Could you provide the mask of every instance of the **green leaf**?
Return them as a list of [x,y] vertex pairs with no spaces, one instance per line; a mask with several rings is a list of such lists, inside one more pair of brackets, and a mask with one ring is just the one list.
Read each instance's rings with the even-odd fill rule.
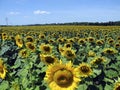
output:
[[40,90],[39,87],[40,86],[35,86],[37,87],[33,90]]
[[110,70],[112,69],[105,71],[106,76],[110,78],[117,77],[118,77],[118,72],[114,70]]
[[105,90],[113,90],[112,86],[107,84],[106,85],[104,89]]
[[5,90],[9,88],[9,85],[8,81],[3,81],[0,85],[0,90]]
[[26,77],[28,73],[28,70],[26,69],[22,69],[16,74],[19,76],[21,76]]
[[12,66],[12,68],[16,68],[20,67],[21,63],[20,59],[17,59],[15,62],[14,66]]
[[78,90],[87,90],[87,85],[86,84],[82,84],[78,86]]
[[26,77],[22,79],[22,84],[23,88],[26,88],[28,86],[29,82],[27,78]]

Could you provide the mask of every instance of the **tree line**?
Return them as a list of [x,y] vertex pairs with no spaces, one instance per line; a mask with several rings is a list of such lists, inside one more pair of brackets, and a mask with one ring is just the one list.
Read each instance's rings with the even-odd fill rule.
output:
[[108,22],[75,22],[61,23],[53,23],[39,24],[34,24],[20,25],[0,25],[1,26],[34,26],[47,25],[78,25],[91,26],[120,26],[120,21],[110,21]]

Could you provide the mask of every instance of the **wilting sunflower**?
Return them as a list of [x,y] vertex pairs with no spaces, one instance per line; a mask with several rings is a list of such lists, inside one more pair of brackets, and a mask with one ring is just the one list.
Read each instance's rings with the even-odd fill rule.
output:
[[116,49],[112,48],[105,48],[103,51],[104,54],[108,54],[112,55],[118,53],[118,51]]
[[47,54],[52,52],[52,46],[51,45],[42,43],[39,48],[40,48],[40,49],[42,53],[46,53]]
[[26,50],[28,49],[22,49],[22,51],[21,49],[19,53],[20,57],[25,58],[27,58],[29,55],[28,51]]
[[76,57],[75,50],[73,50],[70,48],[64,48],[64,50],[61,55],[65,56],[67,59],[74,59]]
[[90,76],[93,72],[90,65],[86,63],[82,63],[76,68],[75,72],[79,72],[81,78],[82,77],[86,77]]
[[30,50],[34,52],[36,49],[35,45],[31,42],[27,42],[26,45],[26,47]]
[[75,72],[75,68],[74,68],[72,63],[70,62],[66,64],[63,64],[61,60],[60,61],[59,63],[55,63],[48,66],[48,68],[46,72],[46,74],[44,78],[44,79],[48,84],[51,90],[75,90],[75,88],[77,88],[78,83],[81,81],[78,74]]
[[51,55],[48,55],[40,54],[40,58],[42,62],[43,62],[47,65],[48,65],[58,62],[58,60],[55,56]]
[[16,35],[15,38],[16,44],[19,45],[17,46],[21,48],[23,46],[23,42],[21,37],[19,36],[21,35]]
[[107,61],[106,60],[104,57],[96,57],[90,62],[92,65],[96,65],[101,64]]
[[1,58],[0,59],[0,78],[3,79],[7,76],[6,75],[7,70],[5,65],[3,65],[3,62]]

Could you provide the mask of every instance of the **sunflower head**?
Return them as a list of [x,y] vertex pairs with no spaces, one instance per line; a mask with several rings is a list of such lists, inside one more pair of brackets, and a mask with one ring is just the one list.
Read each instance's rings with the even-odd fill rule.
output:
[[62,63],[61,59],[60,62],[53,64],[49,65],[47,70],[46,72],[46,76],[45,74],[44,80],[48,83],[50,88],[53,90],[74,90],[77,86],[80,80],[79,75],[75,73],[74,69],[75,71],[75,69],[72,64],[71,62],[70,62],[66,64]]
[[103,57],[95,57],[90,63],[93,65],[98,65],[103,63],[107,60]]
[[58,38],[57,41],[59,43],[63,43],[64,42],[62,38]]
[[70,48],[64,48],[64,52],[63,50],[62,55],[66,57],[68,59],[74,59],[76,56],[75,51]]
[[54,43],[55,41],[51,39],[47,41],[50,43]]
[[2,40],[6,40],[8,36],[7,35],[6,33],[2,33]]
[[58,60],[55,56],[51,55],[47,55],[41,54],[40,57],[41,61],[45,63],[47,65],[48,65],[58,62]]
[[23,46],[23,42],[21,37],[19,36],[21,35],[16,35],[15,38],[16,44],[19,45],[17,46],[21,48]]
[[91,57],[92,57],[96,56],[95,52],[91,50],[88,52],[88,56]]
[[27,36],[25,39],[26,42],[34,42],[34,40],[32,36]]
[[116,38],[118,39],[116,40],[120,40],[120,36]]
[[66,48],[71,48],[72,47],[72,43],[67,43],[63,46]]
[[85,44],[86,40],[85,42],[85,39],[82,38],[78,40],[78,43],[81,44]]
[[92,70],[89,64],[85,63],[81,63],[77,68],[76,71],[78,71],[81,77],[87,77],[91,75],[93,71]]
[[74,43],[74,38],[70,38],[66,41],[69,43]]
[[105,48],[103,51],[104,54],[108,54],[112,55],[118,53],[118,51],[116,49],[112,48]]
[[45,34],[41,33],[39,36],[40,39],[45,39]]
[[2,59],[0,57],[0,77],[1,79],[5,79],[7,70],[6,67],[3,63]]
[[109,39],[108,42],[108,44],[112,45],[113,43],[114,45],[114,39]]
[[41,47],[39,47],[43,54],[44,53],[51,53],[52,51],[52,46],[48,45],[50,44],[44,44],[44,43],[39,46]]
[[120,48],[120,43],[116,43],[114,47],[117,49]]
[[103,45],[104,43],[104,41],[102,40],[97,40],[96,43],[98,45]]
[[22,49],[22,51],[21,49],[19,53],[20,57],[25,58],[27,58],[29,55],[28,51],[26,50],[28,49]]
[[95,42],[95,38],[93,37],[88,37],[88,40],[90,43]]
[[34,52],[36,48],[34,44],[31,42],[27,42],[26,45],[27,49],[28,49]]
[[120,78],[118,76],[118,80],[115,80],[114,89],[112,90],[120,90]]

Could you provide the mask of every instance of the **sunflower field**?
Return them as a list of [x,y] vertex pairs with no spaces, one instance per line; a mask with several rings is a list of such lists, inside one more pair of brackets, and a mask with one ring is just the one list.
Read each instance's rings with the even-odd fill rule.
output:
[[4,27],[0,27],[0,90],[120,90],[120,27],[118,26],[61,26],[54,26],[18,26]]

